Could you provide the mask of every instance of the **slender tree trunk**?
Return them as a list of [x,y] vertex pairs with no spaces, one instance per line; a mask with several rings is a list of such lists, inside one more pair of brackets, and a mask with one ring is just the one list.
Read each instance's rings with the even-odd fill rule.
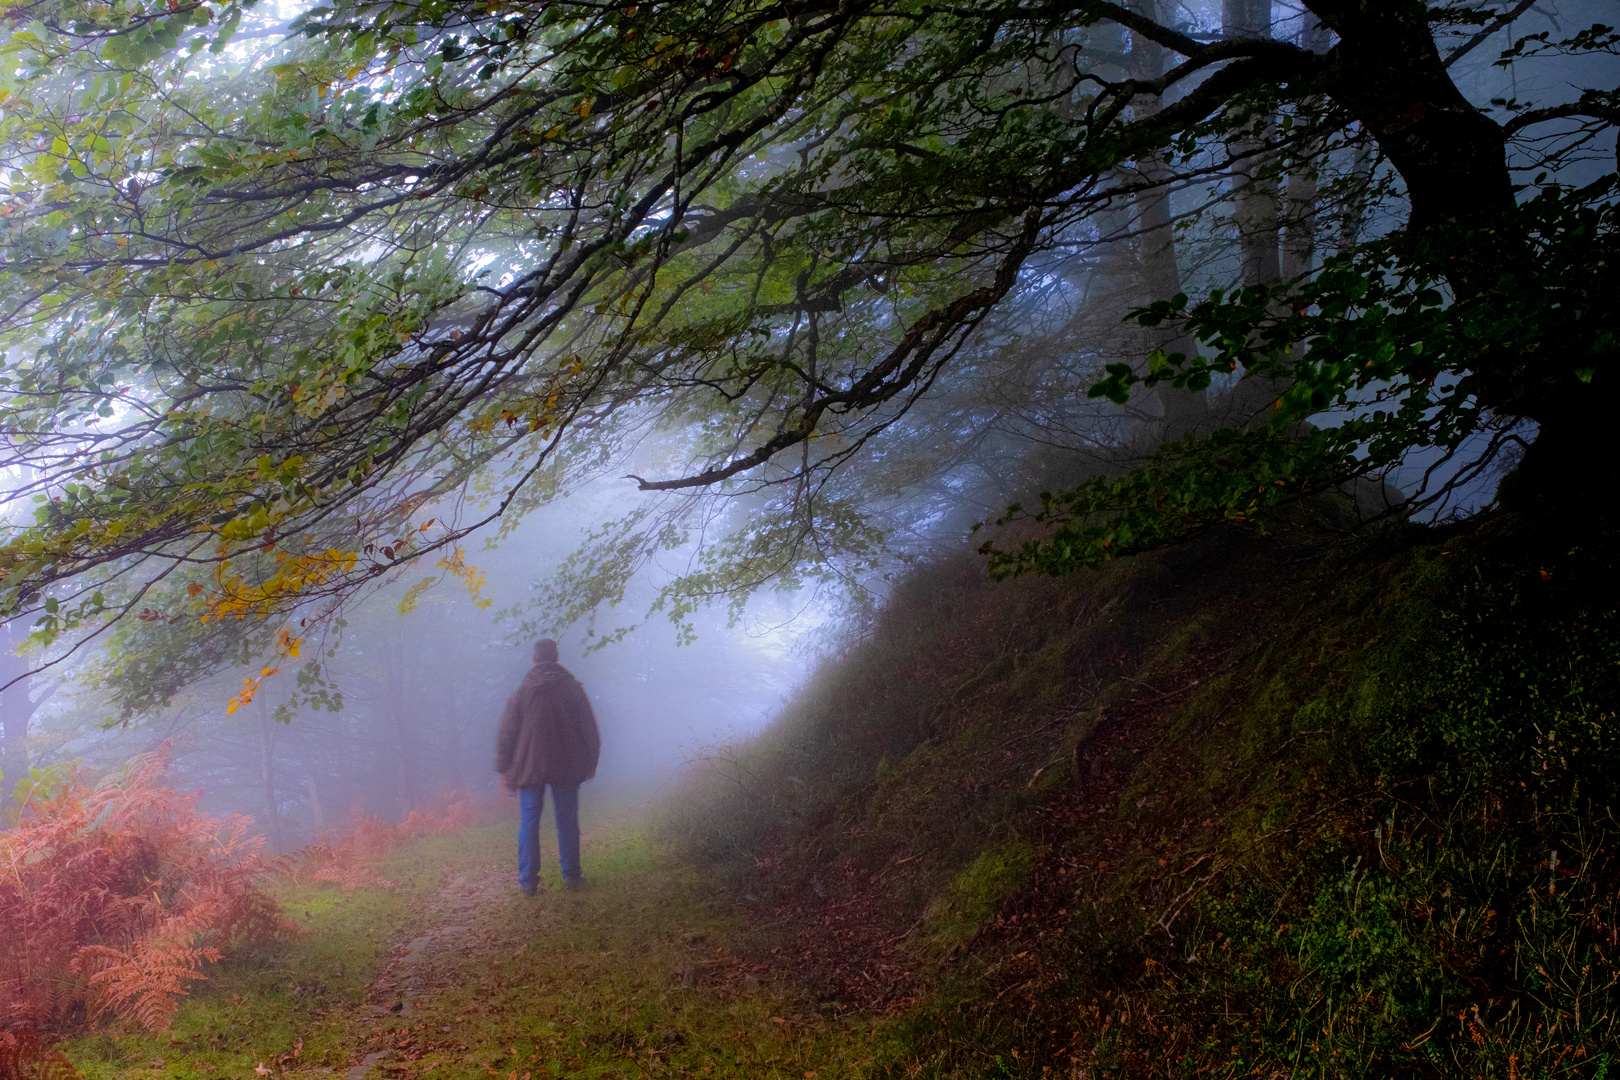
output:
[[319,795],[316,779],[311,775],[305,781],[310,802],[313,827],[317,834],[324,832],[326,824],[323,809]]
[[445,754],[446,776],[450,785],[460,788],[466,786],[466,775],[462,736],[462,723],[454,684],[446,684],[444,696],[444,711],[441,719],[445,740]]
[[[28,698],[28,680],[22,679],[0,693],[0,824],[12,807],[12,795],[18,782],[26,775],[28,767],[26,740],[31,713]],[[0,685],[19,679],[28,668],[23,658],[17,655],[17,643],[13,638],[11,625],[7,624],[0,631]]]
[[[1121,310],[1141,301],[1141,262],[1133,235],[1139,222],[1134,198],[1111,201],[1092,217],[1101,243],[1085,298],[1092,309],[1110,308]],[[1131,455],[1150,452],[1158,442],[1162,419],[1157,395],[1139,393],[1117,409],[1116,439]],[[1143,336],[1116,322],[1113,329],[1092,329],[1089,344],[1107,361],[1129,363],[1138,374],[1145,374],[1147,355]],[[1128,186],[1135,178],[1134,170],[1122,164],[1110,172],[1111,185]],[[1091,314],[1084,306],[1077,317],[1085,321]]]
[[5,822],[15,808],[13,798],[16,788],[27,776],[31,765],[28,743],[32,718],[55,691],[55,686],[47,687],[36,700],[32,695],[35,679],[24,677],[32,666],[30,659],[18,655],[22,635],[15,635],[11,623],[0,629],[0,685],[12,684],[0,694],[0,823]]
[[412,721],[411,692],[413,682],[411,666],[402,654],[404,642],[397,638],[391,645],[390,657],[385,665],[386,679],[382,701],[393,737],[399,810],[402,815],[419,805],[421,800],[416,764],[416,744]]
[[[1289,171],[1286,189],[1284,235],[1281,256],[1281,277],[1286,280],[1293,280],[1313,271],[1317,232],[1318,171],[1316,161],[1324,146],[1324,136],[1312,135],[1304,139],[1294,153],[1295,163]],[[1330,34],[1315,15],[1306,11],[1299,42],[1302,48],[1319,55],[1327,54]]]
[[15,689],[0,696],[0,825],[8,818],[13,806],[13,795],[17,785],[27,774],[29,766],[27,740],[30,718],[26,703],[26,689]]
[[265,834],[272,849],[281,850],[283,839],[276,788],[277,789],[274,757],[275,741],[274,720],[262,694],[257,697],[259,722],[258,729],[260,756],[261,785],[265,811]]
[[[1136,198],[1140,252],[1141,277],[1147,301],[1167,300],[1183,290],[1173,227],[1169,167],[1157,153],[1136,162],[1136,170],[1146,187]],[[1205,391],[1179,390],[1165,384],[1157,389],[1163,416],[1160,441],[1172,441],[1202,429],[1208,416]],[[1163,46],[1133,33],[1130,52],[1133,79],[1151,80],[1164,73],[1167,56]],[[1181,333],[1151,335],[1146,346],[1195,358],[1198,354],[1198,343],[1191,334]],[[1140,0],[1133,6],[1140,14],[1160,23],[1160,0]],[[1158,113],[1162,102],[1155,96],[1138,102],[1134,107],[1140,120]]]
[[[1268,114],[1251,117],[1246,129],[1230,142],[1234,215],[1242,262],[1241,279],[1245,285],[1269,284],[1279,279],[1281,272],[1278,245],[1279,211],[1279,187],[1273,157],[1264,150],[1275,122]],[[1270,0],[1222,0],[1223,33],[1226,38],[1255,39],[1271,38],[1272,17]]]
[[[1274,134],[1275,120],[1270,114],[1259,114],[1249,118],[1244,128],[1229,143],[1233,216],[1241,262],[1240,281],[1245,286],[1273,285],[1283,277],[1278,238],[1281,230],[1280,186],[1275,155],[1265,149]],[[1286,385],[1283,381],[1249,376],[1240,380],[1223,402],[1221,423],[1236,426],[1265,423],[1273,405]],[[1223,36],[1235,39],[1269,39],[1272,35],[1272,0],[1222,0]]]
[[1364,143],[1357,148],[1350,172],[1350,190],[1340,210],[1339,226],[1336,247],[1337,254],[1343,255],[1351,251],[1358,243],[1366,212],[1367,193],[1372,180],[1374,154],[1371,146]]

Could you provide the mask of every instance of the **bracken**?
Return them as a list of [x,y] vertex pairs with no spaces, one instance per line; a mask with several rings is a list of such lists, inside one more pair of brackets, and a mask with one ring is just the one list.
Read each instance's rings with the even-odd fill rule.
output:
[[76,771],[53,793],[32,796],[15,828],[0,835],[0,1025],[12,1032],[59,1027],[82,1008],[91,1019],[108,1012],[158,1031],[167,1028],[189,983],[203,978],[203,963],[219,959],[231,943],[269,938],[294,931],[264,887],[286,861],[262,855],[262,838],[250,836],[251,819],[238,815],[214,818],[197,812],[198,793],[182,794],[162,784],[168,757],[163,751],[135,759],[126,768],[92,786]]

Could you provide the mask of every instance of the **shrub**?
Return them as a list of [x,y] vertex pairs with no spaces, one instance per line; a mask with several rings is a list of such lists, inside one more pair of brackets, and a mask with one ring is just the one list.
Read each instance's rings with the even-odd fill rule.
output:
[[231,942],[266,939],[292,930],[263,885],[282,865],[261,855],[262,839],[250,835],[251,819],[236,814],[217,819],[197,812],[197,793],[182,794],[161,785],[167,762],[162,752],[134,759],[125,769],[92,786],[82,773],[72,772],[55,792],[33,792],[16,827],[0,836],[0,1024],[14,1030],[50,1026],[83,1008],[92,1020],[107,1011],[159,1031],[168,1026],[189,984],[203,977],[203,963],[218,960]]

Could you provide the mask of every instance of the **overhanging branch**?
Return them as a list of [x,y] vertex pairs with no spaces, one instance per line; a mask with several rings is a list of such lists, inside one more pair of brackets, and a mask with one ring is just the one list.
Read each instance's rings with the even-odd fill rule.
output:
[[1041,227],[1041,214],[1035,209],[1025,213],[1020,236],[999,265],[994,283],[965,294],[944,307],[931,310],[914,322],[886,357],[845,391],[819,396],[806,406],[798,422],[772,436],[752,452],[700,473],[670,480],[652,481],[631,474],[641,491],[668,491],[711,486],[767,462],[777,454],[814,436],[822,416],[830,409],[867,409],[888,401],[915,381],[929,358],[951,334],[966,326],[972,319],[1000,301],[1016,282],[1018,271],[1033,248]]

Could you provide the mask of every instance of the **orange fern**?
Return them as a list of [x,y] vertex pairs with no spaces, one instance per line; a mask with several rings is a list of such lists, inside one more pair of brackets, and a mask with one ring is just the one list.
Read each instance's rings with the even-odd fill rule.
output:
[[53,1048],[35,1032],[28,1029],[20,1029],[14,1031],[0,1030],[0,1080],[80,1080],[80,1075],[64,1054]]
[[262,840],[250,835],[250,820],[237,815],[214,819],[197,812],[197,794],[183,795],[161,784],[167,757],[161,753],[136,759],[119,774],[92,787],[81,773],[70,776],[57,792],[32,796],[15,828],[0,835],[0,1028],[45,1027],[69,1009],[84,1004],[93,1017],[107,1012],[154,1027],[166,1026],[188,984],[202,977],[202,963],[218,958],[232,941],[263,939],[293,930],[262,885],[281,864],[261,857]]
[[201,969],[204,962],[217,962],[223,955],[217,947],[188,945],[172,937],[139,939],[126,950],[92,944],[79,949],[72,966],[88,976],[90,992],[88,1006],[91,1020],[109,1011],[124,1019],[135,1021],[156,1032],[168,1029],[178,1008],[178,998],[187,994],[190,982],[205,978]]
[[397,827],[373,815],[361,815],[348,834],[337,840],[322,838],[299,851],[294,877],[298,880],[333,883],[346,891],[369,886],[389,888],[395,883],[383,877],[374,865],[405,839],[429,835],[445,835],[461,831],[483,820],[493,819],[500,805],[494,800],[479,801],[468,792],[458,789],[446,789],[428,805],[412,809]]

